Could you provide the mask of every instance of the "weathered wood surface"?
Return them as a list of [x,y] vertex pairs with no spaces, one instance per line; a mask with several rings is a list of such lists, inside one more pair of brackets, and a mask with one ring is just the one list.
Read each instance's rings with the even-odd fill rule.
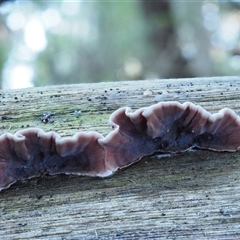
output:
[[[0,239],[150,239],[154,238],[163,239],[236,239],[240,237],[240,153],[220,153],[205,151],[197,151],[166,157],[146,157],[138,163],[106,179],[85,177],[67,176],[46,177],[15,184],[8,189],[0,192]],[[128,106],[134,109],[161,101],[177,100],[181,102],[190,101],[199,104],[213,113],[224,107],[229,107],[233,109],[240,115],[240,77],[229,77],[225,78],[181,79],[143,81],[56,86],[18,90],[5,90],[0,92],[0,133],[11,132],[28,127],[40,127],[46,130],[53,130],[59,132],[62,136],[71,135],[78,131],[96,130],[105,135],[112,130],[108,123],[108,116],[119,107]],[[40,119],[42,112],[53,112],[53,123],[43,123]],[[143,96],[147,89],[152,91],[152,96]],[[79,116],[76,110],[81,110]]]

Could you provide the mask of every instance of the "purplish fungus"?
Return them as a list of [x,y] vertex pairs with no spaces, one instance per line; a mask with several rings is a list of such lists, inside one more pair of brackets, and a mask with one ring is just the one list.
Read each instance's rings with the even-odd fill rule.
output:
[[44,174],[54,175],[62,173],[69,174],[106,177],[110,175],[119,169],[126,167],[140,160],[142,157],[156,153],[171,153],[184,152],[191,148],[207,149],[215,151],[237,151],[240,147],[240,118],[235,112],[230,109],[225,108],[215,114],[211,114],[199,106],[189,102],[181,104],[177,102],[162,102],[151,106],[139,109],[133,112],[127,107],[121,108],[114,112],[110,117],[110,123],[114,129],[105,137],[96,132],[79,132],[71,137],[60,137],[56,132],[46,132],[38,128],[31,128],[19,131],[14,134],[6,133],[0,136],[0,189],[5,189],[17,181],[40,176]]

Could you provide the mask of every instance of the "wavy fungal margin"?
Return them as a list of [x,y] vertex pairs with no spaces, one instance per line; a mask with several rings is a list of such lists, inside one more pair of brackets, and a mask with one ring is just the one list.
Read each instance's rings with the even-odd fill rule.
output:
[[5,133],[0,136],[0,190],[7,188],[15,182],[18,181],[40,176],[45,173],[50,175],[61,174],[70,174],[105,177],[110,175],[119,169],[126,167],[138,161],[143,157],[155,153],[171,153],[184,152],[191,148],[207,149],[215,151],[227,151],[232,152],[240,149],[240,118],[233,110],[226,108],[221,110],[217,113],[211,114],[201,107],[190,102],[181,103],[173,101],[171,102],[161,102],[152,106],[138,109],[133,113],[129,107],[121,108],[112,113],[109,121],[114,130],[105,137],[96,132],[79,132],[71,137],[60,137],[56,132],[46,132],[38,128],[30,128],[19,131],[14,134]]

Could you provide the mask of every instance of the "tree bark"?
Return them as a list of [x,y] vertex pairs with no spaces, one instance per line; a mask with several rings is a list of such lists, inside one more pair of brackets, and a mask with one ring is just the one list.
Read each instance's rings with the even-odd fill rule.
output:
[[[145,157],[138,163],[106,179],[62,175],[52,177],[46,176],[39,178],[17,183],[7,189],[0,192],[0,239],[6,239],[148,239],[152,238],[165,239],[235,239],[239,237],[240,229],[240,212],[239,208],[240,186],[239,172],[240,168],[240,153],[220,153],[201,150],[187,153],[161,157],[157,156]],[[162,101],[177,101],[181,102],[190,101],[200,105],[213,114],[222,108],[227,107],[231,108],[240,114],[240,77],[217,77],[213,78],[177,79],[87,84],[54,86],[19,90],[2,90],[0,94],[1,134],[5,132],[15,132],[20,129],[31,127],[40,127],[47,131],[52,130],[56,131],[62,136],[70,136],[79,131],[86,131],[95,130],[104,135],[110,132],[111,128],[108,124],[108,119],[111,113],[120,107],[127,106],[136,109]],[[51,112],[51,116],[46,120],[44,112]],[[144,95],[145,90],[150,90],[152,95]]]

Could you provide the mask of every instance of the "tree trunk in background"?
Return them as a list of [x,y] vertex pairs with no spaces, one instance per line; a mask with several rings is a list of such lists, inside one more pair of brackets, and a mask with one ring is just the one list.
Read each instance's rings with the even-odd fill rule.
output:
[[172,6],[169,1],[154,1],[142,0],[142,7],[145,14],[146,20],[148,26],[152,26],[148,35],[149,41],[153,44],[154,48],[154,52],[152,57],[155,58],[155,66],[153,66],[154,70],[158,73],[159,77],[164,77],[169,78],[174,77],[194,77],[195,75],[189,68],[187,60],[182,57],[178,43],[177,35],[176,30],[178,29],[174,27],[174,17],[172,13]]
[[169,1],[172,19],[173,21],[172,25],[175,31],[177,38],[178,44],[181,48],[180,50],[185,57],[187,63],[187,67],[190,72],[194,73],[195,76],[203,77],[206,76],[214,76],[214,67],[209,55],[209,50],[211,46],[210,39],[209,35],[206,29],[204,29],[202,21],[203,18],[202,13],[202,6],[203,4],[200,0],[199,2],[177,1],[172,0]]

